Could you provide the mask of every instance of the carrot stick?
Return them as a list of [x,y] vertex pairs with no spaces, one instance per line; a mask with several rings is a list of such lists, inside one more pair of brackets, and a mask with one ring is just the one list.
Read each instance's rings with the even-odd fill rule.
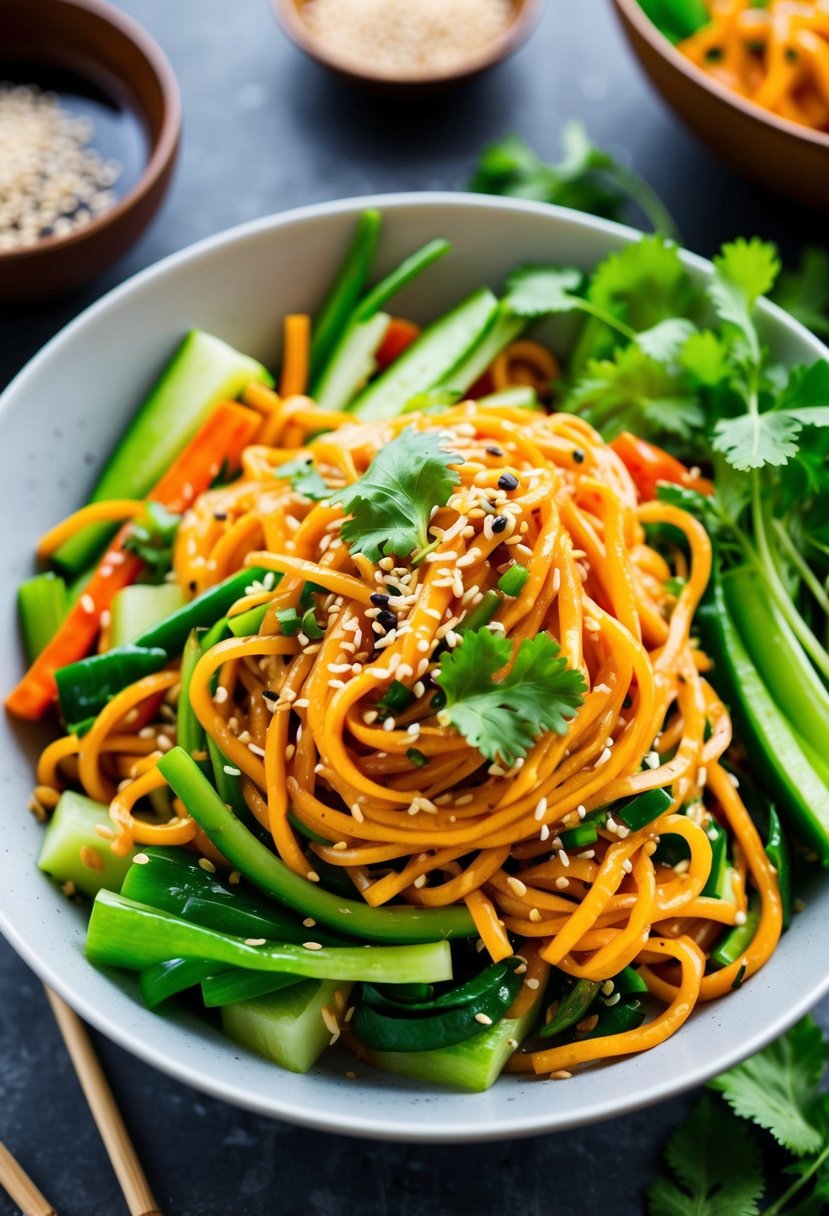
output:
[[[125,547],[132,532],[132,523],[121,528],[103,555],[84,590],[53,637],[6,700],[6,708],[16,716],[32,720],[40,718],[48,709],[56,694],[54,671],[85,656],[93,646],[101,627],[101,615],[108,610],[117,591],[136,581],[144,566],[144,562]],[[174,462],[149,494],[148,499],[175,513],[183,512],[211,484],[224,463],[233,468],[238,467],[242,452],[252,439],[261,422],[259,414],[233,402],[226,402],[219,405],[187,447]]]
[[381,370],[393,363],[419,336],[421,332],[420,327],[414,323],[402,318],[392,318],[387,329],[383,340],[375,355],[376,362]]
[[698,471],[693,471],[659,447],[627,432],[622,432],[609,444],[626,466],[644,501],[648,501],[656,497],[658,481],[665,481],[680,485],[706,495],[713,493],[713,484],[701,476]]
[[288,314],[284,320],[284,344],[283,359],[279,390],[281,397],[285,397],[305,393],[307,389],[310,353],[310,317],[306,314]]

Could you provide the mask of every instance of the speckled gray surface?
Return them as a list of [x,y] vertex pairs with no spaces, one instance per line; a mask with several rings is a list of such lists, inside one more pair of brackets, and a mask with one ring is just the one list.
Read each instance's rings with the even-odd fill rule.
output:
[[[49,307],[0,314],[0,387],[57,328],[103,291],[166,253],[242,220],[303,203],[378,190],[459,187],[480,144],[508,130],[519,130],[547,154],[554,154],[562,121],[576,113],[586,120],[594,136],[644,171],[672,208],[689,246],[705,254],[736,232],[760,232],[790,250],[800,241],[820,238],[819,218],[762,195],[738,180],[691,140],[647,90],[617,31],[607,0],[551,0],[536,36],[516,58],[480,83],[433,101],[402,105],[346,93],[283,41],[264,0],[131,0],[121,5],[160,39],[180,79],[185,105],[185,144],[172,194],[158,222],[126,259],[85,294]],[[509,1146],[415,1147],[363,1143],[276,1124],[202,1097],[99,1040],[100,1052],[166,1216],[270,1216],[342,1216],[358,1202],[367,1216],[495,1216],[513,1208],[534,1216],[587,1216],[600,1211],[626,1216],[642,1212],[641,1185],[651,1174],[663,1140],[691,1101],[683,1098],[611,1123]],[[123,1203],[38,985],[5,945],[0,945],[0,1137],[23,1159],[63,1216],[119,1216]],[[0,1195],[0,1216],[16,1210]],[[829,1027],[829,1002],[818,1013]]]

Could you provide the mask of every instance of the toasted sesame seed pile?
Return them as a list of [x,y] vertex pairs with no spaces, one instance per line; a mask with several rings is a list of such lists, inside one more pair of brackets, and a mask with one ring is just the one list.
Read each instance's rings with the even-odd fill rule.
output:
[[508,28],[515,15],[513,0],[358,0],[306,0],[300,11],[312,31],[328,51],[357,65],[370,64],[378,71],[389,76],[403,76],[428,70],[450,71],[461,66],[471,56],[481,51]]
[[66,236],[88,224],[93,217],[110,209],[116,203],[115,185],[122,171],[118,161],[104,159],[89,145],[94,132],[89,118],[74,116],[62,107],[57,97],[34,86],[0,83],[0,252],[28,247],[45,237]]

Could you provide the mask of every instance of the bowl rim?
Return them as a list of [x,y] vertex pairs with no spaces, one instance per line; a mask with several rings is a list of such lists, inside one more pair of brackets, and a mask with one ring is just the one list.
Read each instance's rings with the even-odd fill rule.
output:
[[270,0],[280,26],[297,47],[322,65],[354,80],[387,87],[414,88],[421,86],[436,86],[462,80],[499,63],[517,51],[534,29],[542,11],[544,0],[512,0],[516,13],[507,28],[484,49],[468,57],[458,68],[428,71],[409,75],[389,75],[368,66],[357,66],[354,61],[326,50],[323,43],[311,34],[307,24],[300,15],[299,8],[305,0]]
[[[0,933],[41,980],[55,989],[89,1024],[136,1057],[197,1090],[250,1111],[315,1130],[410,1143],[463,1143],[514,1139],[581,1126],[641,1109],[685,1092],[765,1046],[793,1024],[829,992],[829,970],[796,1000],[777,1002],[775,1015],[746,1038],[684,1073],[679,1080],[668,1074],[641,1095],[635,1086],[611,1102],[600,1099],[561,1119],[553,1102],[546,1117],[524,1115],[513,1109],[491,1121],[461,1126],[430,1111],[427,1119],[414,1113],[390,1126],[383,1123],[382,1111],[373,1117],[351,1113],[347,1125],[327,1110],[281,1098],[277,1087],[264,1097],[240,1083],[214,1079],[191,1061],[137,1038],[118,1022],[117,1014],[65,980],[60,969],[43,960],[26,939],[24,918],[11,918],[0,903]],[[460,192],[412,192],[353,197],[304,206],[234,226],[171,254],[130,277],[90,305],[48,341],[0,393],[0,424],[16,397],[40,368],[74,341],[75,334],[114,305],[177,268],[214,251],[259,234],[343,213],[356,215],[366,207],[388,212],[414,206],[494,209],[528,215],[548,215],[565,224],[627,240],[643,236],[637,229],[572,210],[542,203]],[[781,324],[829,359],[829,349],[796,320],[774,304],[764,302],[761,310],[768,320]],[[711,262],[695,253],[682,251],[683,263],[701,273],[711,273]],[[411,1105],[411,1094],[400,1088],[400,1103]],[[482,1095],[468,1094],[470,1104]]]
[[[151,146],[148,160],[136,182],[111,208],[92,219],[90,223],[68,234],[41,238],[26,248],[0,251],[0,266],[33,260],[81,243],[117,223],[155,189],[176,156],[181,133],[182,115],[181,94],[173,68],[161,47],[138,22],[105,0],[51,0],[67,7],[86,11],[125,36],[137,50],[157,81],[162,100],[162,119],[160,131]],[[38,0],[28,0],[33,7]]]
[[615,7],[649,45],[655,51],[691,82],[705,89],[715,97],[738,110],[747,118],[769,127],[782,135],[796,138],[829,152],[829,132],[818,131],[766,110],[752,101],[743,97],[708,75],[679,52],[645,13],[638,0],[612,0]]

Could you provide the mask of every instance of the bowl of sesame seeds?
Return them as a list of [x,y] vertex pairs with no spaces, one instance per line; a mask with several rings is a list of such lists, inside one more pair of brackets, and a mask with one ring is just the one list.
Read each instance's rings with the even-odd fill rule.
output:
[[516,51],[534,29],[542,8],[540,0],[346,0],[272,0],[283,30],[304,52],[341,77],[379,92],[405,92],[437,88],[466,80],[490,68]]
[[3,37],[0,46],[0,305],[49,298],[83,286],[128,250],[153,218],[168,189],[177,152],[180,132],[180,98],[173,71],[160,49],[140,27],[103,0],[4,0]]

